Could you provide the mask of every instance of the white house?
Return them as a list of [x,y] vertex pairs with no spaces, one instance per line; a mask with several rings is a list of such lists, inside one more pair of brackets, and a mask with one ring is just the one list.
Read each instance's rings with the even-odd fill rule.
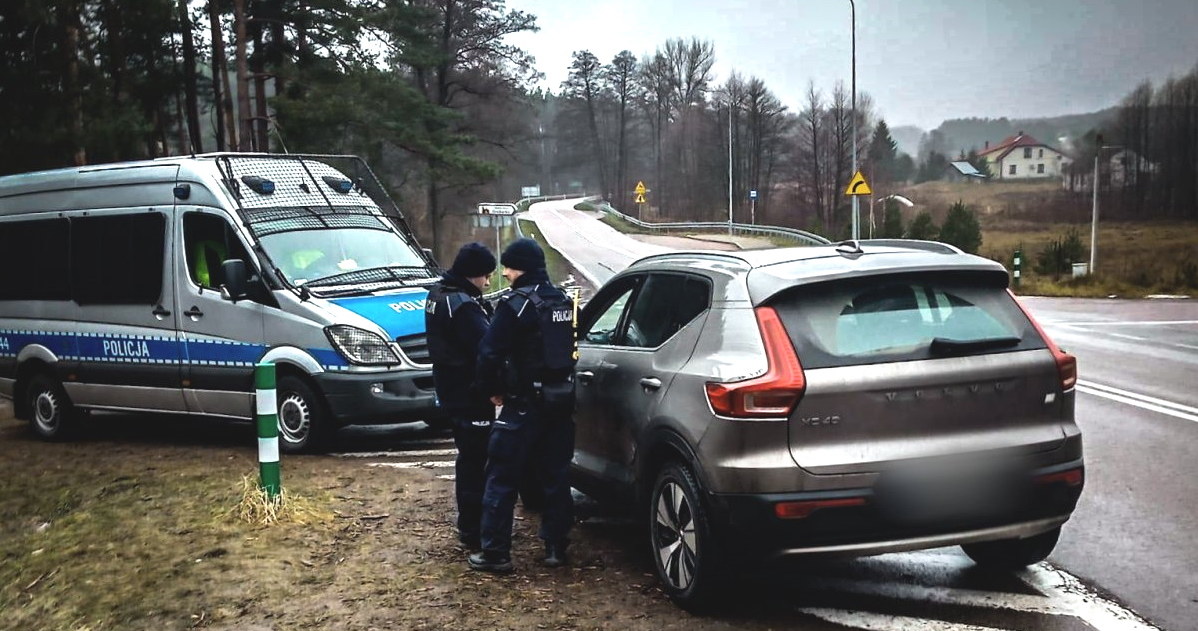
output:
[[1070,160],[1064,153],[1022,132],[1007,138],[995,146],[990,146],[988,142],[985,149],[978,154],[986,158],[995,179],[1010,180],[1023,180],[1062,177],[1063,168]]

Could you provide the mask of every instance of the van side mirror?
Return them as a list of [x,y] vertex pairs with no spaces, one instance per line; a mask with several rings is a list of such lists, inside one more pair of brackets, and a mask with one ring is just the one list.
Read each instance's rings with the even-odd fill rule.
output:
[[220,286],[222,299],[234,302],[246,297],[249,280],[249,272],[245,261],[238,259],[230,259],[222,262],[221,266],[224,283]]
[[436,259],[433,252],[432,248],[422,248],[422,250],[427,259],[435,266],[437,265]]

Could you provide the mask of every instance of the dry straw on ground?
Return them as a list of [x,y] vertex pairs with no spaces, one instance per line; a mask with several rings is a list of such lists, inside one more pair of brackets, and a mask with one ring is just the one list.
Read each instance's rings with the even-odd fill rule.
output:
[[256,480],[249,476],[243,476],[241,483],[242,489],[241,498],[232,511],[237,518],[247,523],[258,525],[291,524],[312,524],[333,520],[334,514],[320,503],[291,493],[285,488],[280,490],[278,499],[271,499],[266,491],[260,488]]

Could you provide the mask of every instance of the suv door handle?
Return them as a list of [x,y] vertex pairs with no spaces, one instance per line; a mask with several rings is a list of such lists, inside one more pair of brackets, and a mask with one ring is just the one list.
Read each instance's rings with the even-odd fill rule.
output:
[[591,382],[595,376],[593,372],[588,370],[582,371],[577,371],[576,376],[581,383],[586,384]]
[[657,390],[661,387],[662,383],[659,379],[651,377],[646,377],[639,380],[641,386],[647,389],[653,390]]
[[171,315],[171,311],[166,309],[163,305],[159,304],[154,309],[151,314],[160,319],[163,319]]
[[183,315],[193,318],[198,319],[204,315],[202,311],[198,307],[193,305],[188,311],[183,312]]

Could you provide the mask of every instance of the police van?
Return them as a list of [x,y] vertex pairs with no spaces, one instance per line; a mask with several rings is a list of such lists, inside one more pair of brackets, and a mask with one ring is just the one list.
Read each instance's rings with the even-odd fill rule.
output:
[[82,167],[0,177],[0,395],[14,400],[15,413],[45,439],[67,438],[88,409],[190,414],[249,420],[253,413],[253,369],[261,361],[277,365],[280,442],[284,452],[317,451],[339,425],[439,420],[424,330],[424,301],[438,270],[429,252],[420,247],[401,214],[364,162],[354,157],[224,153]]

